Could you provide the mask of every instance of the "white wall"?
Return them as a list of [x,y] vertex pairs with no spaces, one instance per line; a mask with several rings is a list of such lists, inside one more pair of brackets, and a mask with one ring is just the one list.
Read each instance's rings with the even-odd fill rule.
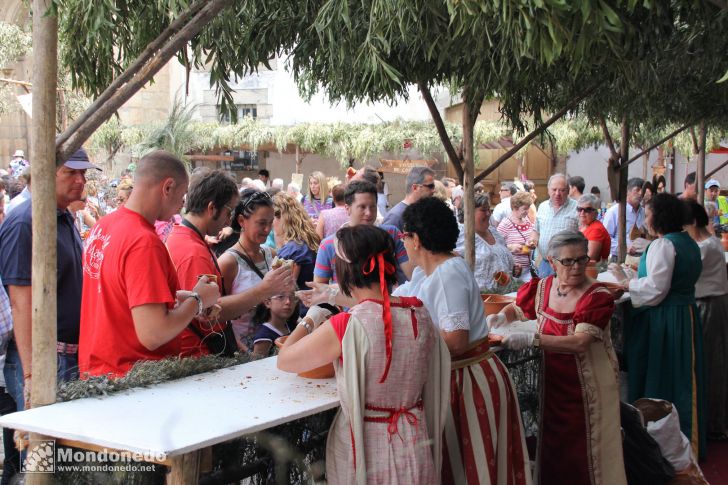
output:
[[[595,149],[586,149],[579,152],[571,152],[567,161],[567,176],[573,176],[578,175],[584,177],[586,184],[586,192],[595,185],[600,188],[603,200],[610,201],[609,190],[607,179],[607,161],[609,157],[609,150],[604,144]],[[696,156],[689,164],[683,155],[678,154],[675,166],[675,188],[671,189],[668,184],[669,191],[676,193],[682,191],[684,178],[689,173],[696,170]],[[706,159],[706,174],[728,159],[727,154],[709,154]],[[639,159],[629,165],[629,178],[636,177],[645,178],[643,160]],[[712,177],[718,180],[724,189],[728,189],[728,167],[725,167]],[[652,180],[652,166],[657,160],[657,150],[653,150],[650,154],[647,170],[646,180]],[[638,149],[634,149],[630,151],[632,155],[639,153]],[[666,173],[666,177],[669,185],[669,177]]]

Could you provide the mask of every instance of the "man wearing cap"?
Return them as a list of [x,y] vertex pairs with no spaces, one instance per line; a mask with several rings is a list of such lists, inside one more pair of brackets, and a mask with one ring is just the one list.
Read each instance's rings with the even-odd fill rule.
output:
[[29,166],[29,162],[24,158],[24,150],[16,150],[9,164],[9,169],[12,176],[16,178],[20,176],[24,169]]
[[711,202],[717,207],[718,211],[716,218],[718,219],[713,223],[728,224],[728,199],[724,196],[719,195],[720,193],[720,183],[715,179],[711,179],[705,183],[705,202]]
[[[86,181],[85,174],[88,168],[101,170],[90,162],[84,150],[80,149],[67,161],[56,170],[57,236],[57,337],[58,381],[68,381],[78,377],[78,346],[82,283],[82,242],[68,208],[72,202],[81,200]],[[32,376],[31,300],[32,234],[32,203],[28,201],[22,204],[13,211],[0,228],[0,276],[9,296],[14,324],[14,337],[9,344],[4,371],[8,393],[14,398],[20,411],[31,404],[25,406],[23,388],[28,389],[24,396],[29,398],[30,380]]]

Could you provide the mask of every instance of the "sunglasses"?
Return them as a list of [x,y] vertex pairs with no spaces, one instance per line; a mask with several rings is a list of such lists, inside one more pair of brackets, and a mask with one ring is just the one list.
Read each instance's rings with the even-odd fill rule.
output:
[[420,184],[420,186],[425,187],[431,190],[434,190],[435,186],[435,183],[431,183],[427,184]]
[[565,267],[569,267],[573,266],[578,263],[580,265],[585,265],[589,260],[589,255],[585,255],[578,258],[566,258],[562,259],[552,258],[557,261]]
[[577,207],[577,212],[588,212],[586,213],[592,212],[596,212],[596,209],[593,208]]
[[270,195],[266,192],[255,192],[247,198],[243,205],[243,210],[244,210],[258,202],[264,201],[268,201],[272,200]]

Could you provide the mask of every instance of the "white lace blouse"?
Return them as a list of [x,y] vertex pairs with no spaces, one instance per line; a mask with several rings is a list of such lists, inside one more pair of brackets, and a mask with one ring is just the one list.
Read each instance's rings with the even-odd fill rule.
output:
[[[493,275],[500,271],[511,274],[514,264],[513,256],[506,246],[506,242],[502,235],[496,230],[490,230],[495,240],[495,244],[490,244],[477,234],[475,234],[475,255],[476,259],[475,264],[474,273],[478,286],[481,291],[494,288],[498,285],[494,281]],[[464,253],[464,226],[460,225],[460,234],[456,245],[455,252],[463,257]]]
[[431,275],[427,276],[420,267],[415,268],[412,279],[408,282],[398,287],[394,292],[394,296],[413,296],[418,298],[422,301],[429,312],[434,323],[442,330],[448,332],[459,330],[469,330],[469,341],[473,342],[487,336],[488,328],[485,320],[484,309],[478,285],[467,263],[461,257],[453,257],[440,264]]

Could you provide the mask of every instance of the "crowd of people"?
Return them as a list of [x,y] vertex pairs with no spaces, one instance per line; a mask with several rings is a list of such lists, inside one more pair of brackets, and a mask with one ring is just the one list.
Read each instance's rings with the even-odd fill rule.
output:
[[[548,198],[539,204],[532,181],[502,182],[496,202],[480,183],[475,194],[475,263],[473,269],[464,261],[463,187],[425,167],[413,167],[406,176],[404,200],[389,206],[381,173],[369,166],[349,171],[345,183],[313,171],[305,188],[271,177],[266,169],[238,184],[224,171],[198,167],[190,173],[179,159],[164,151],[151,152],[118,179],[108,180],[81,149],[56,170],[58,273],[58,382],[99,376],[122,377],[139,361],[248,352],[256,359],[274,355],[278,338],[287,337],[277,356],[280,370],[300,373],[333,361],[342,404],[328,437],[326,466],[329,483],[532,483],[532,475],[516,391],[508,371],[488,342],[489,331],[518,321],[537,320],[538,331],[508,331],[501,345],[514,351],[533,347],[543,351],[536,482],[543,483],[610,484],[627,483],[620,427],[618,366],[610,331],[615,294],[587,272],[588,266],[616,262],[619,204],[605,205],[596,186],[587,194],[584,178],[553,174],[547,182]],[[649,396],[670,401],[678,410],[681,428],[698,456],[705,456],[706,438],[728,439],[727,277],[723,249],[714,234],[728,219],[728,203],[715,179],[705,183],[706,201],[696,202],[695,174],[689,174],[680,197],[667,193],[665,179],[629,179],[626,200],[628,261],[610,268],[636,308],[624,328],[629,401]],[[0,413],[32,407],[31,271],[32,215],[30,165],[18,152],[0,184],[0,343],[4,380]],[[514,302],[499,313],[486,315],[481,294],[499,292],[503,277],[520,285]],[[10,479],[18,455],[6,433],[3,483]]]

